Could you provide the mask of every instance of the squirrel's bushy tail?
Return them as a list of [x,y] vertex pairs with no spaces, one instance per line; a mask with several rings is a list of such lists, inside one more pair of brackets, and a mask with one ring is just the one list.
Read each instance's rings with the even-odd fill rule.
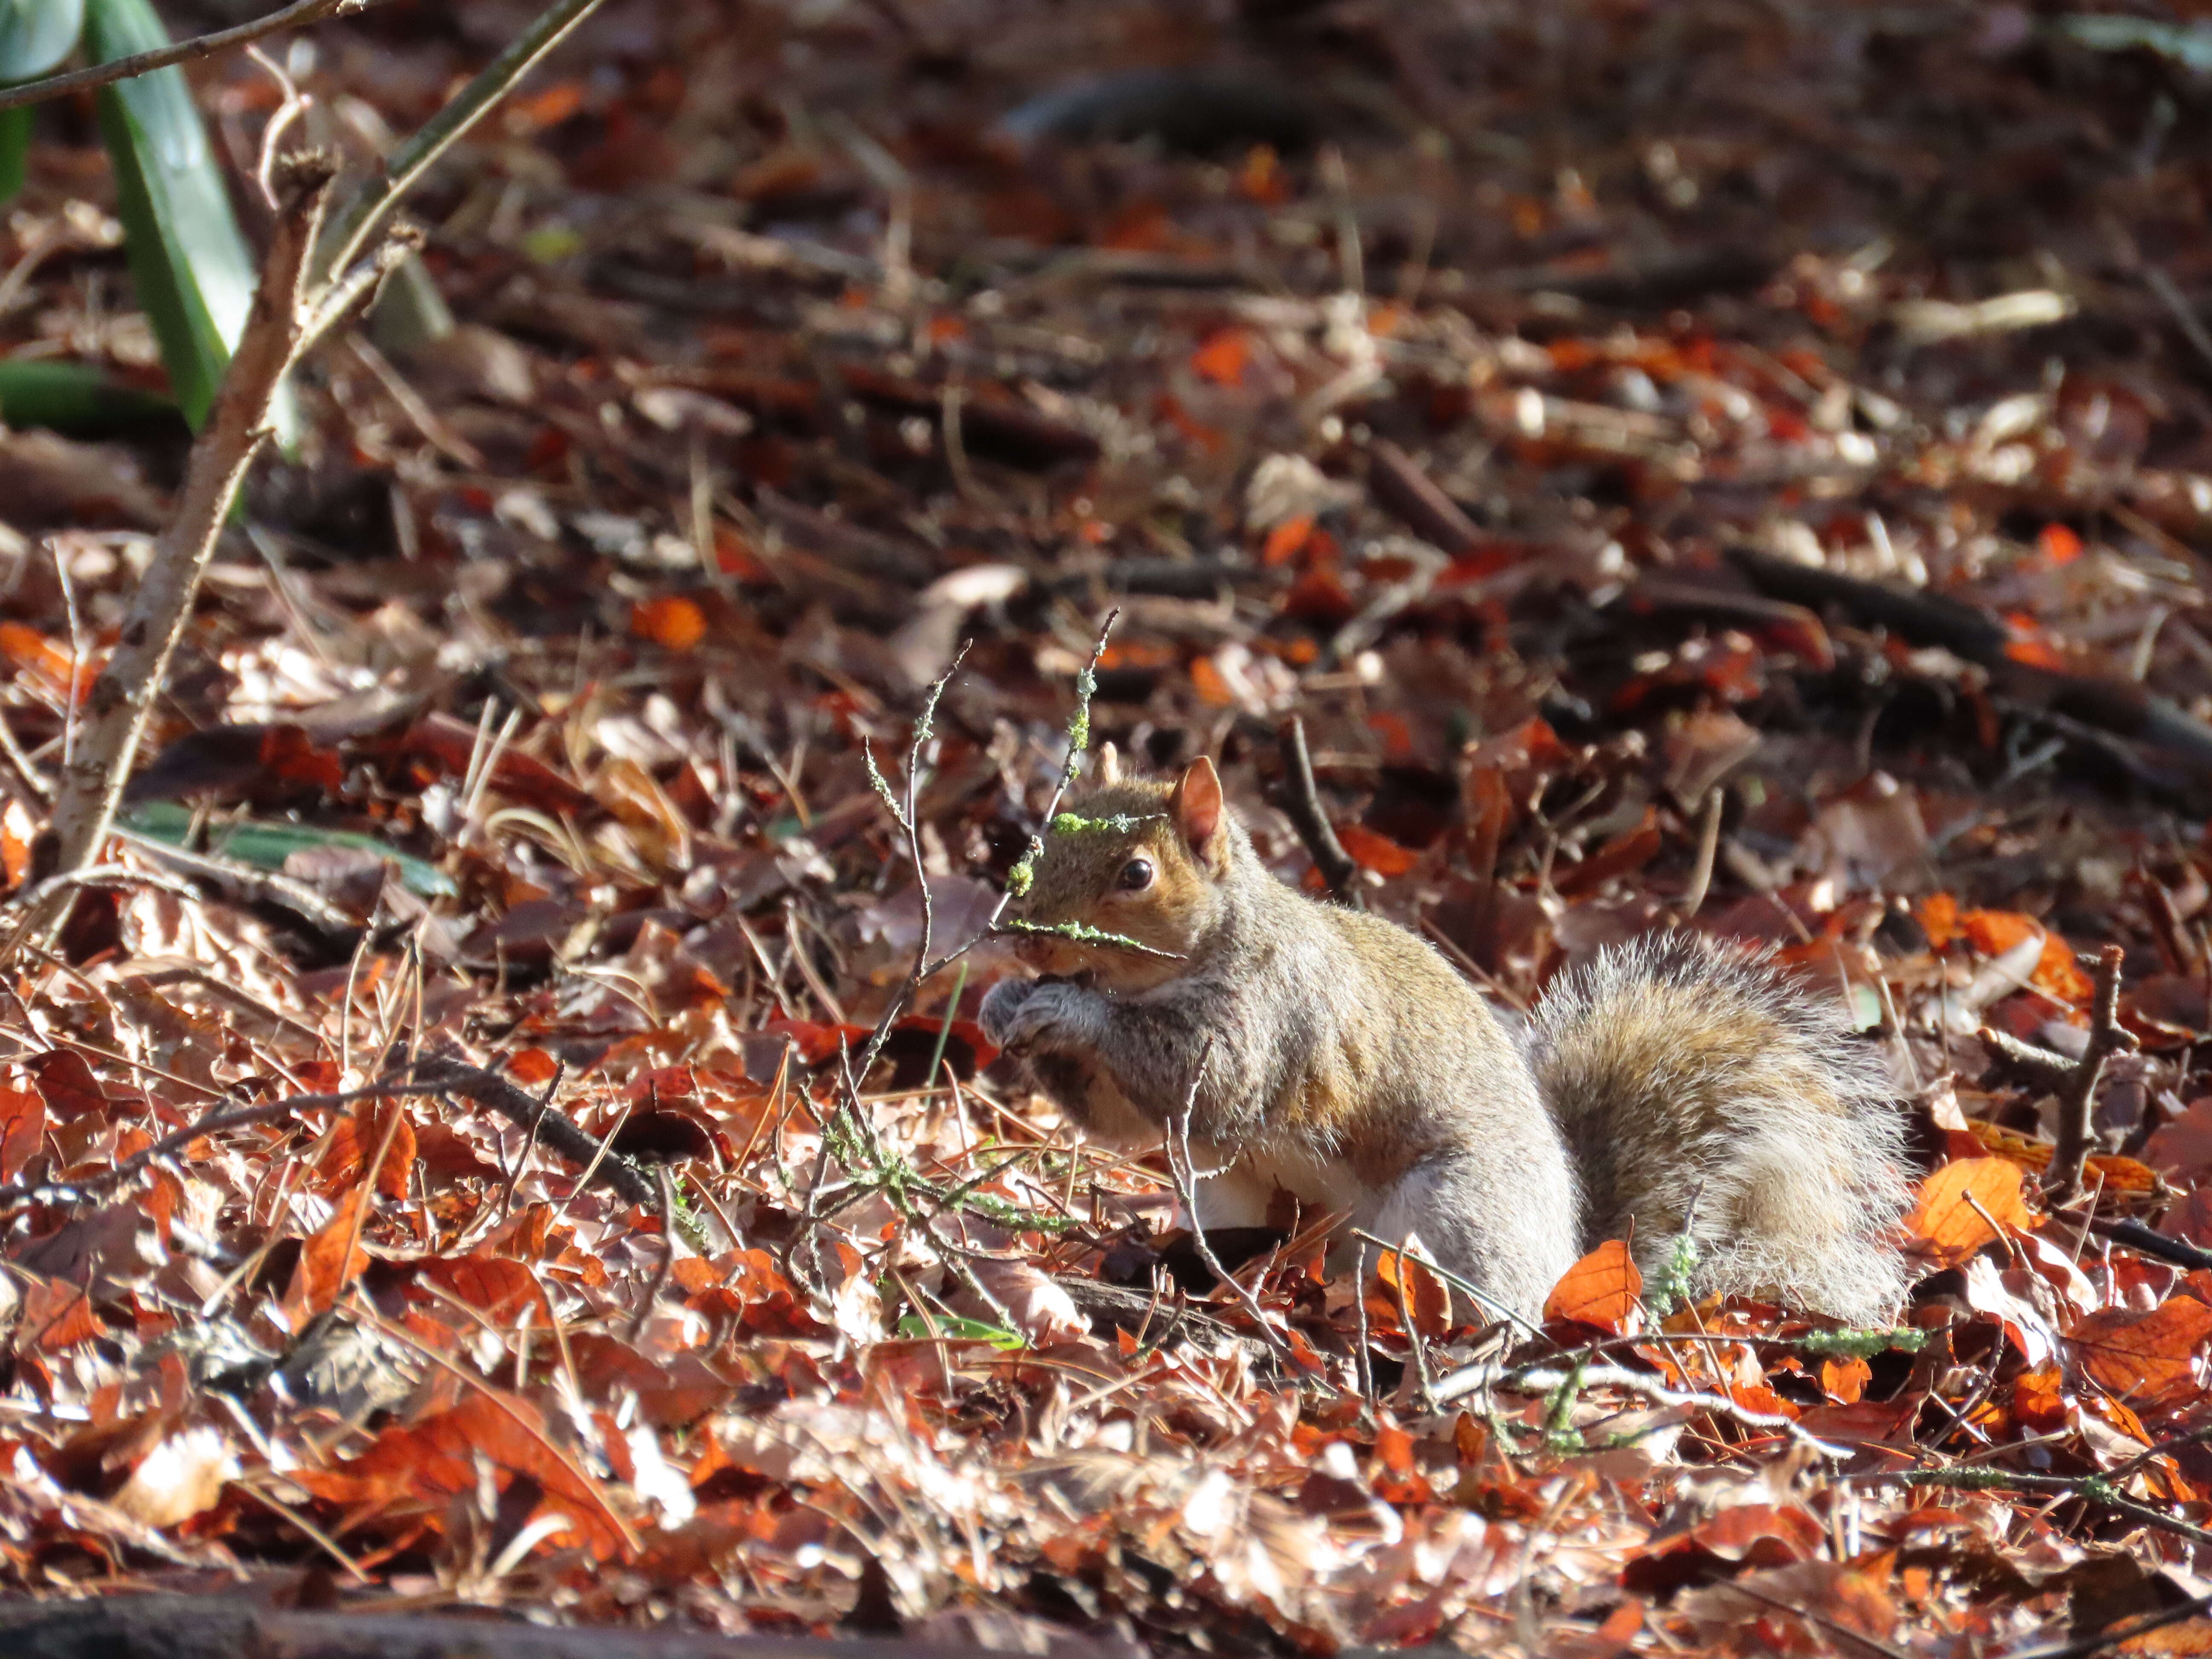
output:
[[1856,1325],[1883,1323],[1895,1314],[1908,1284],[1892,1234],[1909,1200],[1900,1119],[1883,1068],[1870,1046],[1854,1040],[1838,1003],[1798,990],[1765,956],[1677,930],[1608,950],[1550,988],[1531,1018],[1528,1057],[1583,1181],[1587,1241],[1628,1237],[1647,1282],[1656,1283],[1686,1226],[1697,1251],[1694,1293],[1768,1293]]

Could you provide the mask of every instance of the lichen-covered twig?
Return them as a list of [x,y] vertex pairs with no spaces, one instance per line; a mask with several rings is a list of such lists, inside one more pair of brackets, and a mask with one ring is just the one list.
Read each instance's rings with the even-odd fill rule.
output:
[[991,930],[994,933],[1064,938],[1084,944],[1100,945],[1121,948],[1164,959],[1182,960],[1182,955],[1149,945],[1130,937],[1077,922],[1042,924],[1012,919],[999,925]]

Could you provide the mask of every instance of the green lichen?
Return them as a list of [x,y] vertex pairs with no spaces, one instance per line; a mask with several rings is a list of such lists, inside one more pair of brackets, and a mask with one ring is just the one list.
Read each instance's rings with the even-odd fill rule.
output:
[[1063,811],[1053,819],[1050,826],[1054,833],[1066,835],[1132,833],[1146,823],[1164,820],[1165,814],[1115,815],[1094,817]]
[[1078,775],[1082,759],[1089,746],[1091,737],[1091,702],[1097,690],[1097,677],[1092,668],[1086,665],[1076,677],[1076,705],[1067,727],[1069,745],[1062,781],[1063,788],[1072,784]]
[[1809,1333],[1797,1340],[1797,1346],[1808,1353],[1827,1357],[1866,1358],[1891,1349],[1911,1353],[1920,1352],[1928,1339],[1923,1331],[1903,1328],[1881,1328],[1877,1329],[1845,1329]]
[[1084,944],[1102,945],[1122,948],[1166,959],[1182,960],[1180,954],[1157,949],[1125,935],[1112,933],[1078,922],[1042,924],[1012,919],[1001,925],[1002,931],[1036,936],[1050,936],[1064,938]]

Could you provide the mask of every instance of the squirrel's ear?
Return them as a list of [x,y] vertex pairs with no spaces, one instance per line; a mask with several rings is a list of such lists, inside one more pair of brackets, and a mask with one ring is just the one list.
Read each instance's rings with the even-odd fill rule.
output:
[[1121,781],[1121,767],[1117,746],[1110,741],[1101,743],[1097,752],[1097,781],[1101,787],[1114,787]]
[[1201,757],[1188,763],[1178,779],[1170,799],[1170,814],[1188,846],[1209,863],[1218,862],[1218,842],[1224,829],[1225,814],[1220,781],[1210,758]]

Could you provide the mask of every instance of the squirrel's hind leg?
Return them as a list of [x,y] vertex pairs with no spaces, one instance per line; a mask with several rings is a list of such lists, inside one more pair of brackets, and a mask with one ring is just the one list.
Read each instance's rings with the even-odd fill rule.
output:
[[1577,1258],[1579,1219],[1575,1185],[1561,1158],[1557,1170],[1547,1171],[1539,1158],[1510,1167],[1499,1150],[1477,1146],[1437,1152],[1418,1161],[1388,1194],[1366,1230],[1393,1243],[1414,1236],[1437,1263],[1474,1285],[1494,1305],[1480,1308],[1479,1317],[1486,1322],[1498,1318],[1500,1306],[1527,1319],[1539,1318],[1548,1292]]

